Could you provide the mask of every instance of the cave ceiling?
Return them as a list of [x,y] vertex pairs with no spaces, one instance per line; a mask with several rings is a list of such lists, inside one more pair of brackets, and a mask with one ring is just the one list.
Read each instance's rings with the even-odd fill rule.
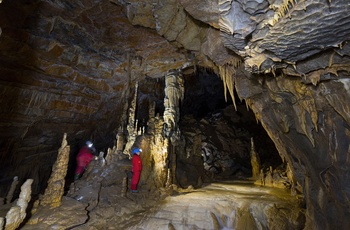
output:
[[[140,82],[140,95],[156,100],[162,100],[162,78],[170,69],[192,75],[198,68],[209,69],[220,77],[224,84],[225,94],[234,96],[236,91],[240,100],[244,100],[272,139],[283,160],[290,164],[297,182],[304,188],[311,217],[316,221],[338,224],[336,220],[337,215],[344,216],[350,205],[349,169],[350,107],[348,90],[350,86],[349,71],[350,5],[347,0],[332,1],[328,0],[167,0],[158,1],[152,0],[137,1],[133,0],[84,0],[74,1],[52,0],[3,0],[0,5],[0,90],[1,113],[0,154],[2,161],[2,171],[19,170],[19,166],[28,165],[26,169],[42,160],[34,173],[49,172],[56,155],[63,133],[68,133],[68,141],[73,147],[86,138],[94,139],[101,146],[113,143],[116,133],[126,114],[125,106],[130,100],[136,81]],[[338,200],[333,214],[315,203],[326,204],[328,200]],[[318,198],[313,195],[313,191],[318,191]],[[321,220],[326,215],[327,221]]]

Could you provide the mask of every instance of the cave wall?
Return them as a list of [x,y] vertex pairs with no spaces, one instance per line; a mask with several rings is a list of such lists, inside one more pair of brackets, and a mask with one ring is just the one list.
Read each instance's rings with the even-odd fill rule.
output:
[[[255,79],[250,80],[242,73],[236,76],[236,89],[241,98],[245,100],[252,109],[275,144],[282,158],[291,166],[297,183],[302,187],[307,206],[308,221],[307,227],[313,229],[330,229],[334,227],[348,226],[349,204],[348,200],[350,188],[348,183],[349,177],[349,136],[348,109],[347,100],[348,80],[342,80],[323,82],[317,86],[304,84],[300,88],[300,81],[292,77],[285,77],[281,76],[266,78],[262,83]],[[312,118],[312,112],[316,112],[316,124]],[[248,93],[247,88],[252,89]]]
[[[0,6],[0,23],[2,31],[0,38],[0,73],[1,131],[0,138],[1,180],[5,188],[9,186],[13,176],[18,175],[21,182],[28,178],[35,178],[33,185],[35,194],[43,189],[56,157],[63,133],[68,133],[68,141],[71,146],[71,158],[70,165],[74,164],[74,156],[87,139],[91,139],[99,150],[105,150],[113,145],[115,134],[121,120],[124,106],[130,99],[129,94],[135,83],[135,79],[143,77],[147,74],[158,77],[163,76],[167,69],[157,68],[164,62],[170,67],[177,68],[185,62],[184,54],[176,54],[176,49],[152,31],[142,28],[133,28],[124,15],[123,8],[107,1],[96,2],[87,0],[75,2],[45,1],[20,1],[4,1]],[[167,56],[168,52],[175,53],[170,60]]]
[[350,6],[346,0],[336,1],[313,0],[307,1],[251,0],[203,1],[195,0],[135,1],[103,0],[98,2],[90,0],[67,2],[58,0],[52,1],[19,1],[5,1],[0,4],[0,72],[1,132],[0,137],[1,181],[10,183],[13,175],[35,178],[34,187],[38,190],[43,180],[42,176],[49,172],[64,132],[68,132],[68,143],[76,150],[83,139],[91,138],[100,147],[111,144],[122,119],[124,108],[130,97],[129,93],[136,81],[149,77],[158,78],[163,76],[170,70],[196,66],[212,69],[224,82],[226,93],[232,96],[235,88],[240,99],[245,100],[274,142],[282,158],[289,163],[294,173],[295,181],[305,194],[309,228],[314,229],[348,226],[350,189],[347,182],[349,178],[349,66],[350,48],[348,44],[350,19],[349,14]]

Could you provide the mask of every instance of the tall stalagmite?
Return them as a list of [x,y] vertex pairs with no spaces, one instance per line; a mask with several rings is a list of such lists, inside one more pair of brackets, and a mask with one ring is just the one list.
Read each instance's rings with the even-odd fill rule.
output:
[[251,157],[252,173],[252,178],[258,178],[260,174],[261,165],[259,156],[255,149],[254,142],[253,138],[251,138],[251,148],[250,153]]
[[48,205],[52,207],[56,207],[60,206],[62,198],[64,192],[65,182],[65,178],[67,173],[67,169],[69,158],[70,147],[67,142],[66,137],[67,139],[67,135],[65,132],[60,149],[58,150],[58,154],[57,159],[53,167],[51,175],[46,189],[44,195],[40,201],[41,206],[46,206]]

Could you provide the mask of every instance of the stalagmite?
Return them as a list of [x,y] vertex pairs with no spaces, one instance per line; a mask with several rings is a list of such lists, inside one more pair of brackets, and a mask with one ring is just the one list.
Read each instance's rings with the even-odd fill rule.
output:
[[66,138],[67,134],[65,132],[60,149],[58,150],[58,154],[57,159],[53,167],[51,175],[49,180],[48,185],[42,198],[40,201],[40,205],[45,206],[49,205],[52,207],[56,207],[60,206],[63,193],[64,193],[65,179],[69,158],[70,147],[67,142]]
[[11,209],[7,212],[6,217],[6,221],[5,230],[13,230],[17,229],[20,224],[22,223],[26,216],[26,210],[28,206],[28,202],[30,201],[31,197],[31,184],[33,183],[33,179],[27,179],[25,183],[21,186],[21,192],[18,200],[15,206],[11,207]]
[[106,159],[105,157],[106,165],[110,165],[111,164],[113,159],[113,155],[114,151],[112,150],[115,150],[115,146],[113,149],[108,148],[107,150]]
[[161,188],[159,187],[164,187],[167,181],[168,160],[168,156],[169,142],[168,138],[164,137],[163,131],[164,123],[163,119],[159,117],[154,120],[154,127],[152,144],[150,146],[150,155],[152,156],[154,163],[154,165],[152,169],[153,171],[152,173],[155,179],[153,183],[156,187]]
[[101,151],[99,154],[98,160],[99,162],[100,167],[104,167],[106,165],[106,161],[104,157],[104,152]]
[[168,168],[167,173],[167,180],[165,186],[165,187],[169,187],[172,183],[172,179],[171,172],[170,168]]
[[124,142],[124,136],[122,128],[121,127],[118,129],[117,140],[117,153],[119,154],[123,152]]
[[169,223],[168,226],[168,230],[176,230],[174,226],[172,225],[174,224]]
[[265,175],[263,171],[263,169],[261,169],[260,172],[259,176],[260,184],[260,185],[264,186],[265,184]]
[[258,178],[260,173],[261,166],[260,163],[260,159],[258,154],[255,149],[254,142],[253,138],[251,138],[251,148],[250,153],[251,157],[252,173],[252,178]]
[[135,114],[137,101],[138,83],[137,81],[135,85],[135,90],[134,97],[131,103],[131,105],[129,109],[129,118],[127,126],[128,135],[126,144],[123,152],[125,155],[129,155],[129,158],[133,157],[132,156],[130,152],[130,150],[134,143],[136,139],[137,133],[137,129],[134,127],[137,127],[137,123],[135,126],[136,119],[135,121]]
[[127,191],[127,181],[128,181],[127,177],[124,177],[122,183],[122,189],[121,194],[122,192],[121,196],[123,197],[126,197]]
[[11,203],[13,196],[13,194],[15,190],[18,183],[18,178],[16,175],[13,179],[13,181],[11,185],[10,189],[6,197],[5,203]]

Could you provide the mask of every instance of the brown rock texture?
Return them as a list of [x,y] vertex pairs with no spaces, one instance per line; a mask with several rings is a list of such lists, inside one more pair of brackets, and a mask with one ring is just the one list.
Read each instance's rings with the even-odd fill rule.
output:
[[137,80],[140,86],[136,118],[148,118],[148,108],[151,103],[156,103],[156,112],[162,117],[164,93],[164,76],[171,70],[195,72],[198,68],[208,69],[220,76],[231,97],[244,101],[267,132],[274,143],[283,161],[287,162],[305,197],[307,209],[307,229],[340,229],[349,225],[350,175],[349,145],[350,135],[349,81],[350,47],[348,42],[350,27],[350,6],[347,0],[332,1],[320,0],[262,0],[221,0],[217,2],[193,0],[135,1],[109,0],[49,1],[3,1],[0,5],[0,119],[0,180],[9,185],[15,175],[23,182],[27,177],[33,178],[33,192],[42,191],[56,157],[63,133],[67,133],[71,149],[70,157],[73,161],[81,142],[91,138],[101,150],[113,144],[118,128],[125,125],[123,116],[132,98]]

